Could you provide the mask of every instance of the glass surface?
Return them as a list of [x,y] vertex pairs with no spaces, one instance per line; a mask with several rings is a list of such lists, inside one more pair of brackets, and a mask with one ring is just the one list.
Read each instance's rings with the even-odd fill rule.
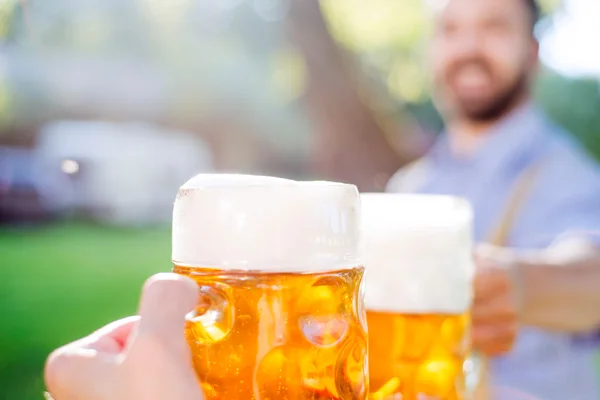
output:
[[363,255],[367,271],[365,297],[369,334],[369,365],[372,400],[419,400],[423,399],[446,400],[467,400],[473,393],[473,380],[477,373],[469,358],[471,350],[470,313],[473,297],[473,278],[475,271],[473,256],[472,222],[473,214],[470,204],[463,199],[448,196],[378,193],[362,193],[361,198],[362,213]]
[[300,182],[272,177],[223,174],[199,174],[181,186],[175,201],[173,213],[173,272],[194,278],[200,288],[201,298],[196,311],[187,319],[186,336],[192,351],[195,369],[207,400],[270,400],[283,399],[314,400],[365,400],[368,392],[366,319],[361,288],[364,271],[358,255],[360,203],[356,186],[332,182]]
[[360,289],[365,268],[357,267],[335,271],[312,273],[282,273],[240,272],[175,266],[173,271],[190,277],[198,283],[201,291],[201,300],[195,313],[188,318],[186,336],[192,350],[195,368],[206,398],[210,400],[247,399],[251,400],[282,399],[317,400],[367,399],[368,389],[366,324]]
[[421,315],[400,314],[366,311],[370,337],[369,348],[371,392],[373,400],[395,399],[399,398],[408,400],[426,398],[454,400],[465,398],[465,373],[463,369],[469,350],[470,340],[469,336],[470,322],[469,314],[455,315],[433,314]]

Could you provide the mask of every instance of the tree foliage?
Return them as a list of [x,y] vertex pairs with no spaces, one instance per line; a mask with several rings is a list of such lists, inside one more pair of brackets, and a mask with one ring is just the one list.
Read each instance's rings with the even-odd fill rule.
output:
[[[333,59],[328,52],[318,55],[314,52],[324,48],[317,39],[300,49],[286,31],[285,15],[295,0],[274,0],[266,2],[243,0],[222,0],[218,2],[182,0],[167,2],[156,0],[121,1],[117,0],[5,0],[0,2],[0,42],[4,44],[9,58],[15,56],[7,71],[0,70],[0,131],[14,121],[49,115],[49,111],[73,113],[93,97],[94,90],[79,90],[80,100],[61,105],[60,100],[72,96],[54,75],[64,65],[65,72],[83,57],[92,60],[104,59],[116,63],[134,61],[132,68],[147,71],[153,84],[167,88],[164,101],[152,114],[164,118],[176,118],[193,125],[207,111],[223,103],[248,112],[264,125],[258,130],[276,141],[291,143],[289,148],[308,147],[305,138],[311,122],[297,109],[298,102],[311,88],[310,80],[326,69],[317,64],[320,57],[325,64]],[[319,0],[320,8],[329,32],[355,70],[352,74],[361,77],[357,89],[369,108],[374,110],[378,125],[389,126],[394,118],[403,119],[408,109],[433,130],[440,129],[440,122],[431,105],[429,76],[425,58],[426,41],[432,28],[431,0]],[[594,153],[600,157],[598,134],[598,85],[595,79],[570,79],[545,70],[538,86],[537,97],[553,118],[571,131]],[[121,88],[105,73],[91,79],[111,97]],[[542,9],[547,16],[560,8],[560,0],[539,0]],[[315,36],[307,24],[295,30]],[[138,102],[147,102],[150,96],[136,98]],[[85,86],[83,76],[73,76]],[[125,111],[127,104],[113,105]],[[102,110],[113,110],[108,103]],[[284,130],[290,132],[281,140]]]
[[[356,56],[366,73],[387,89],[387,95],[394,101],[405,105],[431,128],[441,128],[441,122],[431,105],[429,81],[424,54],[425,44],[432,27],[432,9],[426,5],[435,1],[413,0],[370,0],[367,6],[359,0],[322,0],[322,8],[330,27],[330,31],[339,43]],[[536,89],[536,98],[552,119],[563,126],[587,147],[590,152],[600,159],[600,85],[597,78],[569,78],[545,68],[541,73]],[[552,24],[552,15],[560,9],[561,0],[538,0],[543,16],[540,26]],[[541,29],[539,35],[545,35]]]

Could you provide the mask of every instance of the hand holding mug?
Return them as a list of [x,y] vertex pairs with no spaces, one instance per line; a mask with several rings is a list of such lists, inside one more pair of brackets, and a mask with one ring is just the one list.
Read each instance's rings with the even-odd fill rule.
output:
[[198,286],[190,279],[173,274],[159,274],[149,279],[144,287],[139,308],[139,316],[126,318],[112,323],[84,338],[67,345],[53,352],[48,359],[45,370],[45,379],[48,390],[56,400],[73,400],[77,399],[96,400],[157,399],[200,400],[204,398],[200,386],[193,369],[190,351],[184,336],[185,315],[196,307],[198,299]]
[[472,333],[473,347],[486,356],[490,357],[502,355],[511,350],[517,338],[519,307],[519,293],[515,273],[511,266],[510,255],[504,251],[488,246],[478,248],[476,255],[477,269],[474,286],[474,299],[472,315],[473,329]]

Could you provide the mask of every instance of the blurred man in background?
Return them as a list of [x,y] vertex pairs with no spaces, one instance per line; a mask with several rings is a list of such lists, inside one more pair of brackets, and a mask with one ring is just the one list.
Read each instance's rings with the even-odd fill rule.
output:
[[388,184],[388,191],[454,195],[469,198],[475,209],[475,239],[486,244],[476,254],[479,271],[475,281],[475,296],[473,312],[473,347],[492,358],[489,366],[493,385],[516,388],[545,400],[591,400],[600,398],[594,359],[595,342],[591,336],[600,326],[600,235],[600,168],[531,102],[531,91],[538,63],[538,44],[533,33],[539,12],[534,0],[450,0],[440,12],[431,48],[432,69],[437,104],[446,121],[447,130],[426,156],[396,174]]

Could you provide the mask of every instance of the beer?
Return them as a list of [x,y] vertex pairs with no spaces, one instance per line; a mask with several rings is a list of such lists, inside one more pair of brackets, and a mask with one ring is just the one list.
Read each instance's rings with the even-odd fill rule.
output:
[[364,240],[364,261],[367,269],[365,301],[369,333],[369,368],[372,400],[392,399],[413,400],[425,399],[446,400],[465,400],[470,394],[466,387],[466,373],[463,367],[470,351],[470,308],[472,300],[472,283],[474,272],[471,231],[472,212],[467,202],[452,197],[392,194],[362,194],[362,221]]
[[367,317],[369,329],[372,336],[370,343],[370,374],[371,384],[374,390],[373,399],[395,399],[397,394],[403,394],[402,399],[413,399],[430,398],[444,400],[453,400],[464,399],[465,387],[465,377],[463,371],[463,365],[469,352],[469,319],[468,314],[459,315],[429,314],[406,314],[372,311],[367,311]]
[[362,287],[364,268],[358,263],[359,199],[355,186],[322,182],[297,182],[274,178],[233,175],[198,175],[182,187],[175,202],[173,225],[173,271],[190,277],[198,283],[201,295],[197,309],[188,318],[185,334],[192,351],[194,368],[207,399],[303,400],[330,399],[366,399],[368,394],[366,316],[363,306]]

